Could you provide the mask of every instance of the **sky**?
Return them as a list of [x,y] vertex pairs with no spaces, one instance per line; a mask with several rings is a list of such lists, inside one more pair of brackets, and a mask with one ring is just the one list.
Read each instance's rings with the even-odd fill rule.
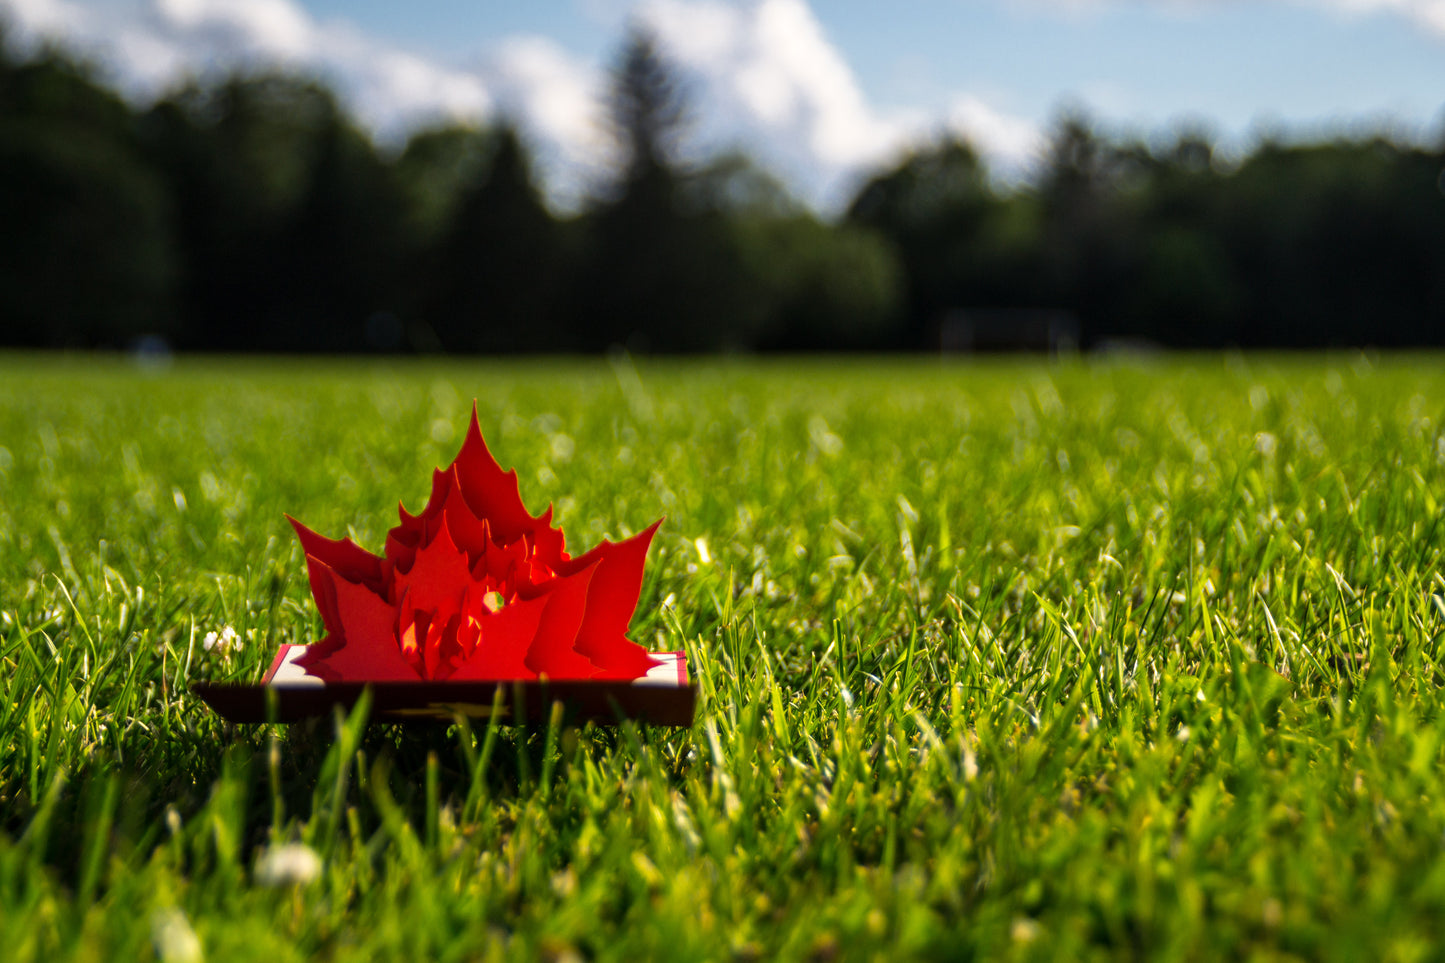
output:
[[93,59],[105,77],[141,103],[186,78],[242,67],[279,66],[322,75],[384,144],[400,144],[411,131],[448,121],[517,123],[531,142],[548,193],[560,207],[574,206],[614,159],[603,105],[610,70],[629,25],[649,29],[686,84],[693,103],[692,155],[744,149],[820,212],[837,211],[867,177],[920,146],[950,134],[969,138],[1003,180],[1026,179],[1063,110],[1084,110],[1104,130],[1119,136],[1167,137],[1186,126],[1208,130],[1225,148],[1243,152],[1262,137],[1315,138],[1387,129],[1400,136],[1436,142],[1445,132],[1445,0],[902,0],[892,3],[831,0],[62,0],[0,0],[14,44],[57,42]]

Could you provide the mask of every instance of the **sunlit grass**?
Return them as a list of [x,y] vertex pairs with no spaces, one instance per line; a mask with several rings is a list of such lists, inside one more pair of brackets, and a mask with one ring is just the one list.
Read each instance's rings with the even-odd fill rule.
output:
[[[1445,367],[1438,359],[1335,357],[1102,362],[814,362],[422,364],[186,361],[159,373],[97,359],[0,358],[0,934],[8,958],[307,958],[610,959],[1086,957],[1408,959],[1439,956],[1445,930],[1445,739],[1440,501],[1445,490]],[[574,552],[669,516],[655,543],[632,636],[654,648],[685,648],[702,697],[692,730],[367,728],[362,717],[284,729],[228,727],[186,693],[195,679],[258,678],[279,643],[313,641],[320,630],[285,513],[379,551],[400,497],[415,509],[459,446],[473,397],[492,451],[518,471],[529,508],[553,501]],[[277,871],[291,842],[320,856],[315,876]],[[230,627],[240,647],[227,654],[202,643]]]

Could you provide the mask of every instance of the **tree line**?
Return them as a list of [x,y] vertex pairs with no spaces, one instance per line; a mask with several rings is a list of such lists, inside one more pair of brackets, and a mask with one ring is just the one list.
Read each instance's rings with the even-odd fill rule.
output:
[[579,213],[559,217],[543,201],[524,141],[511,126],[443,126],[416,133],[398,150],[380,149],[319,81],[261,72],[186,84],[145,108],[130,105],[83,64],[54,49],[21,58],[0,42],[0,345],[121,349],[154,338],[183,351],[528,353],[532,352],[782,350],[929,350],[948,343],[951,326],[984,318],[997,346],[1024,343],[1008,332],[1038,316],[1067,318],[1071,339],[1086,347],[1121,339],[1184,347],[1445,344],[1445,142],[1428,147],[1380,136],[1307,144],[1265,141],[1242,159],[1221,160],[1207,136],[1189,132],[1159,144],[1105,137],[1079,114],[1060,119],[1034,177],[1024,185],[1000,188],[969,144],[947,139],[921,148],[864,184],[840,218],[823,222],[742,154],[687,165],[680,159],[690,117],[685,87],[647,35],[632,34],[617,57],[607,108],[624,163]]

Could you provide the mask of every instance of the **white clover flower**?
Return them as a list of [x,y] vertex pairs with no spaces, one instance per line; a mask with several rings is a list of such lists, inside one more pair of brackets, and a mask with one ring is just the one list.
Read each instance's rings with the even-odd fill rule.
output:
[[308,884],[320,876],[322,863],[316,852],[306,845],[297,842],[266,848],[257,860],[254,877],[258,884],[274,887]]
[[224,656],[240,649],[242,645],[240,638],[233,628],[225,625],[219,633],[212,631],[207,633],[203,640],[203,648],[209,652],[216,652]]
[[151,936],[157,959],[165,963],[199,963],[203,958],[203,949],[183,910],[173,907],[157,910],[151,914]]

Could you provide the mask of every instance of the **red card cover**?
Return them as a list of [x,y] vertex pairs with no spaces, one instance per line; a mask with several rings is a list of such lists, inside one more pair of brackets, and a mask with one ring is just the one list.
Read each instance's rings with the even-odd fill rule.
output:
[[652,725],[689,726],[695,713],[696,689],[689,684],[684,653],[652,653],[658,663],[641,679],[626,681],[605,680],[513,681],[323,682],[308,675],[293,662],[307,647],[283,645],[260,685],[197,682],[191,690],[228,721],[239,723],[292,722],[330,714],[337,705],[349,710],[369,685],[373,694],[372,717],[378,721],[449,720],[458,714],[477,719],[489,719],[499,695],[498,720],[508,723],[546,722],[553,702],[562,702],[568,721],[616,724],[625,718]]

